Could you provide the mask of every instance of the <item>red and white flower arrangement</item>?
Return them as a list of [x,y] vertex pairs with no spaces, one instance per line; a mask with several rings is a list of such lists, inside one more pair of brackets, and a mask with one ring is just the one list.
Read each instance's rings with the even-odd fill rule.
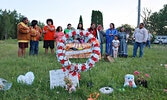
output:
[[[77,31],[70,32],[64,35],[62,39],[58,43],[56,47],[57,48],[56,50],[56,54],[59,62],[61,63],[63,71],[66,72],[64,71],[69,71],[69,73],[71,73],[74,77],[77,73],[81,73],[80,72],[89,70],[96,65],[94,64],[99,61],[100,57],[100,46],[96,39],[92,34],[87,31],[80,31],[82,32],[75,30]],[[90,57],[86,62],[87,63],[71,63],[68,57],[66,57],[66,49],[65,51],[66,47],[66,43],[68,43],[68,39],[71,37],[75,37],[76,35],[81,37],[85,37],[85,39],[87,39],[89,43],[90,42],[92,49],[91,47],[92,53]]]

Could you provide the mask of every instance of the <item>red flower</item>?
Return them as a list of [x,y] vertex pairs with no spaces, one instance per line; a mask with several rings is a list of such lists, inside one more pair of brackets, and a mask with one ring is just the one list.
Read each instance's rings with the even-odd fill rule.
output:
[[94,37],[90,40],[95,41],[97,39]]
[[94,50],[91,52],[98,54],[96,55],[100,55],[100,52],[96,50]]
[[91,44],[91,39],[89,41]]
[[76,74],[76,71],[74,71],[72,75],[73,76],[77,75]]
[[79,67],[75,67],[75,70],[79,69],[77,68]]
[[64,64],[65,61],[63,60],[65,59],[61,60],[61,64]]
[[80,81],[80,73],[78,73],[78,78]]
[[76,32],[74,30],[72,33],[72,36],[75,36]]
[[151,77],[147,74],[145,74],[146,77]]
[[90,65],[88,66],[93,67],[93,64],[91,63],[88,64]]
[[59,53],[58,56],[63,56],[65,54],[63,53]]
[[87,32],[86,34],[87,38],[89,36],[89,32]]
[[86,68],[86,67],[83,63],[83,67],[82,65],[81,69],[83,72]]
[[80,35],[83,36],[83,32],[80,32]]
[[62,67],[64,73],[66,71],[65,68],[66,67]]
[[62,48],[64,47],[60,46],[56,49],[64,49]]
[[99,60],[93,56],[92,55],[92,60],[96,62]]
[[69,71],[69,73],[72,73],[74,71]]
[[69,38],[68,32],[65,36],[67,38]]
[[96,47],[100,47],[98,43],[97,43],[93,46]]
[[69,64],[67,67],[68,71],[71,67]]
[[134,75],[139,75],[141,73],[137,71],[136,72],[135,70]]
[[64,40],[60,40],[61,44],[62,43],[66,42]]

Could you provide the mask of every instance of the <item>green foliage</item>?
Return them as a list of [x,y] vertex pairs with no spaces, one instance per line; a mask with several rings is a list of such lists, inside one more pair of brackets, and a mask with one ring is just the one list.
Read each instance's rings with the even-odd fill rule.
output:
[[[152,45],[152,49],[144,48],[144,54],[143,58],[132,58],[133,46],[128,45],[128,52],[130,57],[126,58],[117,58],[114,63],[105,62],[104,60],[100,60],[92,69],[89,76],[89,71],[81,73],[80,88],[77,88],[77,91],[70,94],[63,88],[58,87],[50,91],[49,71],[52,70],[60,69],[61,67],[57,60],[55,55],[51,55],[50,53],[46,56],[42,47],[42,42],[39,43],[39,56],[28,56],[29,50],[30,49],[26,49],[26,54],[25,58],[17,58],[17,52],[18,48],[16,48],[18,45],[16,40],[6,40],[4,41],[0,41],[0,71],[0,78],[3,78],[13,83],[11,89],[7,91],[0,91],[0,98],[3,100],[25,100],[29,99],[34,100],[41,100],[39,99],[46,100],[87,100],[87,99],[91,93],[99,93],[99,89],[105,86],[109,86],[113,88],[114,92],[110,94],[104,94],[100,93],[100,95],[97,100],[156,100],[166,100],[167,92],[164,92],[163,89],[167,89],[167,79],[166,77],[167,73],[167,69],[160,64],[166,64],[167,60],[167,46]],[[145,88],[139,85],[136,89],[134,88],[125,88],[125,92],[117,90],[117,86],[119,88],[123,87],[124,81],[124,76],[127,74],[132,74],[136,70],[140,72],[146,73],[151,77],[147,80],[148,82],[148,88]],[[16,80],[19,75],[24,74],[29,71],[34,71],[35,79],[32,85],[30,86],[18,84]],[[74,62],[75,61],[84,63],[86,59],[73,59],[70,61]],[[93,81],[94,87],[87,87],[87,82],[91,80]]]
[[143,9],[143,14],[141,14],[142,19],[143,17],[143,22],[145,26],[146,29],[149,29],[148,25],[149,23],[149,19],[152,13],[152,11],[150,9],[146,8]]
[[[9,38],[16,39],[17,37],[17,24],[21,22],[24,16],[19,13],[18,14],[16,10],[12,11],[8,10],[7,12],[6,8],[4,11],[0,10],[0,40],[9,39]],[[45,25],[43,23],[39,22],[39,26],[42,27]],[[27,25],[30,25],[30,21],[29,24]]]
[[124,24],[116,28],[119,32],[122,26],[123,27],[124,27],[126,32],[130,35],[132,35],[135,29],[135,27],[134,29],[131,25],[127,24]]
[[17,25],[21,20],[24,16],[20,14],[18,14],[16,10],[12,11],[8,10],[7,12],[6,8],[4,11],[0,10],[0,40],[11,38],[16,38],[17,36]]
[[167,4],[163,6],[165,7],[158,12],[155,12],[150,16],[149,21],[149,26],[148,26],[150,31],[157,34],[158,35],[167,35]]
[[96,27],[99,25],[102,25],[103,28],[103,17],[102,12],[98,10],[99,11],[92,10],[91,23],[95,23]]
[[79,22],[80,23],[83,25],[83,22],[82,15],[80,15]]

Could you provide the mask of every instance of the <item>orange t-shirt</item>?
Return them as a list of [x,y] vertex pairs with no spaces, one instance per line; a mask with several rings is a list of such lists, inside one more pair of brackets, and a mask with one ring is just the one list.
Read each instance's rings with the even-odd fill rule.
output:
[[[55,32],[55,30],[53,31],[51,32],[48,28],[47,26],[44,26],[43,30],[48,32],[44,34],[44,40],[55,40],[54,36]],[[54,25],[50,25],[50,28],[54,28],[55,29],[55,26]]]
[[37,29],[36,29],[38,34],[37,35],[36,39],[38,42],[41,36],[42,32],[42,31],[40,27],[38,25]]

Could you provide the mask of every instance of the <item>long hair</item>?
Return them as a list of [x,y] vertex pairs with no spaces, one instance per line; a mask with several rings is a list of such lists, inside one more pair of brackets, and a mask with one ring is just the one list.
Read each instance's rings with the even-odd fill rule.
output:
[[[82,23],[79,23],[77,29],[85,30],[83,28],[83,24]],[[79,25],[81,24],[82,25],[80,29]]]
[[[90,29],[91,28],[92,30],[92,26],[93,24],[97,25],[95,23],[91,23]],[[96,28],[96,27],[95,26],[95,28]]]
[[63,30],[61,26],[58,26],[56,30],[56,32],[59,32],[59,28],[61,28],[61,33]]
[[113,26],[113,29],[115,29],[115,27],[114,23],[111,23],[109,24]]

